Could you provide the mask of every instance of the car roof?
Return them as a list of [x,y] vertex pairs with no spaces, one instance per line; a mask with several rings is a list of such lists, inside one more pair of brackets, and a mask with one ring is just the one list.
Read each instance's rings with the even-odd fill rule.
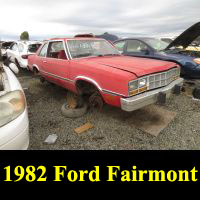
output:
[[120,39],[113,42],[125,40],[128,40],[134,39],[139,40],[152,39],[157,39],[154,37],[128,37],[126,38]]

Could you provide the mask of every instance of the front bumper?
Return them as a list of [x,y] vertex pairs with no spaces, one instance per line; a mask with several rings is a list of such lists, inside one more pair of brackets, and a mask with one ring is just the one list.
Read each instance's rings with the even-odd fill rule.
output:
[[129,98],[122,98],[120,99],[121,103],[121,108],[122,110],[130,112],[141,108],[148,105],[155,103],[158,101],[158,97],[159,93],[164,93],[166,94],[166,98],[169,98],[173,91],[176,85],[181,86],[182,86],[183,82],[183,79],[181,78],[179,78],[168,85],[164,87],[150,91],[146,92],[143,93]]

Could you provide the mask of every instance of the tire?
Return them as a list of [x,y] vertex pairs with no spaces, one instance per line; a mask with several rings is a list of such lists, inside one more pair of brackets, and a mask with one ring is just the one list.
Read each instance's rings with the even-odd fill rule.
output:
[[37,68],[34,67],[33,70],[33,74],[34,76],[38,76],[39,72],[37,69]]
[[194,98],[199,99],[200,99],[200,88],[196,88],[192,91],[194,92],[192,93]]
[[87,111],[87,104],[82,104],[84,105],[80,108],[76,108],[74,109],[68,108],[68,107],[67,103],[66,103],[62,105],[61,110],[62,113],[65,117],[74,118],[80,117],[84,115]]

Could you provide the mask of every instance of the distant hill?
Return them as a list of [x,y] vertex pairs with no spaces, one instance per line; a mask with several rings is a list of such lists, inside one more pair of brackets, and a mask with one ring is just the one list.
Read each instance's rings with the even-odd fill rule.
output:
[[98,38],[102,38],[109,41],[114,41],[119,39],[118,36],[111,34],[110,34],[107,32],[103,33],[105,34],[99,35],[94,35]]

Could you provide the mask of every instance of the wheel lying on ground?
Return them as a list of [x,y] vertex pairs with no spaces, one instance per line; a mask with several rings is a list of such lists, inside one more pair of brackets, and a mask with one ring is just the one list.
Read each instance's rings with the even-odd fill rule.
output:
[[82,107],[78,108],[74,108],[73,110],[73,108],[69,108],[68,104],[66,103],[62,105],[61,110],[62,113],[65,117],[74,118],[80,117],[84,115],[87,111],[87,105],[85,102]]

